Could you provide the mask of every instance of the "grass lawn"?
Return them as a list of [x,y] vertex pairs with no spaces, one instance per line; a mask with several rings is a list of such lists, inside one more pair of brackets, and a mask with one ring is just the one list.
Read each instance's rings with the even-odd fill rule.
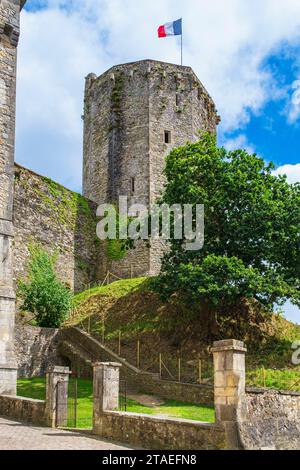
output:
[[[184,403],[173,400],[167,400],[164,405],[157,407],[148,407],[133,400],[127,399],[127,412],[141,413],[153,415],[164,415],[170,417],[180,418],[208,422],[215,422],[214,409],[206,406],[199,406],[188,403]],[[93,407],[92,392],[92,380],[78,379],[78,390],[77,427],[82,428],[88,428],[92,426],[92,411]],[[45,400],[45,378],[38,377],[30,379],[18,379],[18,395],[24,397]],[[69,400],[69,426],[73,426],[73,409],[71,400]],[[73,385],[71,380],[70,384],[69,397],[72,393],[72,389]]]
[[264,386],[280,390],[290,390],[300,392],[300,367],[296,367],[293,369],[265,369],[263,373],[263,369],[259,368],[251,370],[247,370],[247,386],[254,387],[262,387]]

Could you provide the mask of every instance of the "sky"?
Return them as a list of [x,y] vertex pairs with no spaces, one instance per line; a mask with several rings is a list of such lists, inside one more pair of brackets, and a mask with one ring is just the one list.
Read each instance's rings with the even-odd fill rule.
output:
[[[277,174],[286,174],[291,184],[300,180],[300,0],[180,0],[78,0],[28,0],[21,14],[21,35],[19,47],[17,95],[16,161],[21,164],[49,177],[76,191],[81,192],[82,154],[82,125],[84,77],[92,72],[99,75],[113,65],[144,59],[153,59],[180,64],[180,38],[157,39],[158,25],[183,17],[184,64],[192,67],[215,101],[222,120],[218,133],[219,143],[230,149],[242,147],[261,156],[267,161],[274,161]],[[289,304],[284,309],[287,317],[300,323],[300,310]]]

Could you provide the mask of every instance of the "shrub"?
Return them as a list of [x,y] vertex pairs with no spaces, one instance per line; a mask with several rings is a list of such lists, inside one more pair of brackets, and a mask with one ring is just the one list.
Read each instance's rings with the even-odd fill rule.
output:
[[29,268],[28,282],[22,281],[19,284],[19,292],[22,299],[22,310],[33,313],[38,326],[42,327],[57,328],[66,320],[71,309],[72,301],[72,296],[70,290],[64,286],[55,273],[55,269],[56,255],[52,256],[44,250],[39,247],[30,247],[31,256]]

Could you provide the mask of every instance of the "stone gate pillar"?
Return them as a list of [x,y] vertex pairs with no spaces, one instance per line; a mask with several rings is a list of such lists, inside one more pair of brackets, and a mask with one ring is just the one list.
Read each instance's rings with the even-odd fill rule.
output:
[[71,373],[69,367],[52,366],[47,370],[46,383],[46,414],[47,422],[50,427],[66,426],[68,415],[68,391],[69,377]]
[[119,388],[120,370],[121,364],[112,362],[102,363],[100,362],[93,365],[93,398],[94,402],[93,419],[93,428],[98,430],[101,425],[101,417],[104,411],[114,410],[118,410],[119,404]]
[[16,395],[17,368],[14,353],[13,337],[15,316],[15,294],[13,276],[13,261],[12,252],[14,232],[13,225],[14,156],[15,128],[16,61],[19,32],[19,22],[20,10],[27,0],[0,0],[0,394]]
[[237,425],[237,409],[239,402],[245,393],[245,353],[247,351],[243,342],[234,340],[215,341],[211,350],[214,360],[214,394],[216,421],[223,424],[226,430],[228,445],[229,448],[234,449],[239,448]]

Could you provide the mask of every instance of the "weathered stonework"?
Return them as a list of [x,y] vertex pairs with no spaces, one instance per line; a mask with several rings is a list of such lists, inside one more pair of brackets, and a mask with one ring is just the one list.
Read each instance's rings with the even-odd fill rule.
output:
[[175,400],[197,404],[213,405],[214,401],[214,392],[213,387],[208,385],[188,384],[164,380],[160,380],[158,374],[148,372],[138,369],[112,351],[105,345],[101,344],[97,340],[78,328],[69,328],[60,330],[58,351],[59,357],[64,358],[69,360],[73,372],[78,374],[81,377],[92,378],[92,364],[99,361],[117,362],[122,365],[121,372],[121,378],[126,380],[127,384],[128,390],[132,390],[136,393],[146,393],[156,395],[164,399]]
[[94,426],[93,433],[99,435],[103,438],[112,439],[123,443],[127,443],[132,446],[154,450],[173,450],[177,451],[182,450],[223,450],[227,449],[226,434],[222,425],[211,423],[204,423],[188,420],[184,420],[152,416],[141,414],[129,413],[113,411],[105,411],[102,416],[94,420]]
[[245,394],[245,359],[246,349],[243,342],[236,340],[215,341],[211,350],[214,360],[214,397],[216,422],[222,423],[226,431],[228,446],[231,449],[239,449],[241,446],[238,436],[237,419],[237,413],[238,407]]
[[46,390],[46,400],[37,400],[16,396],[0,395],[0,416],[12,418],[25,423],[31,423],[37,425],[56,427],[59,426],[65,426],[67,421],[67,414],[68,408],[67,404],[68,394],[68,384],[70,372],[68,367],[62,367],[54,366],[49,368],[47,375]]
[[[106,72],[98,78],[92,74],[87,77],[86,82],[84,113],[84,143],[83,192],[85,196],[97,203],[117,202],[119,196],[128,196],[130,203],[139,203],[150,207],[154,204],[164,185],[164,175],[165,157],[171,149],[197,139],[199,130],[208,130],[214,133],[219,120],[213,101],[190,67],[186,67],[148,60],[116,66]],[[152,243],[151,249],[142,243],[124,259],[118,262],[111,262],[102,256],[102,272],[109,268],[121,277],[125,277],[156,274],[160,267],[160,261],[164,245],[158,241]],[[170,133],[170,142],[165,144],[165,131]]]
[[246,394],[241,401],[238,408],[238,428],[240,441],[244,449],[249,450],[259,449],[296,450],[300,450],[300,393],[286,392],[282,392],[277,390],[263,389],[248,389]]
[[98,263],[100,247],[96,234],[96,205],[78,194],[73,192],[45,177],[39,175],[16,164],[15,171],[14,218],[15,234],[15,277],[17,281],[21,278],[26,278],[30,256],[30,246],[37,244],[49,252],[58,254],[56,268],[59,276],[66,285],[76,292],[84,290],[98,279]]
[[17,374],[13,348],[13,339],[15,308],[15,295],[13,277],[13,258],[12,254],[14,231],[12,220],[13,216],[13,197],[15,122],[16,69],[17,51],[19,32],[19,22],[20,10],[25,2],[18,0],[0,0],[0,394],[12,395],[16,394],[16,380]]
[[93,390],[94,412],[94,419],[96,419],[103,414],[104,411],[109,410],[118,410],[119,404],[119,381],[121,364],[112,362],[106,363],[95,363],[93,366]]
[[18,367],[18,376],[27,378],[41,376],[45,376],[47,371],[50,366],[59,365],[65,366],[70,363],[59,356],[57,349],[59,341],[59,330],[57,329],[35,327],[16,323],[15,329],[15,338],[14,345],[15,355]]
[[12,396],[0,395],[0,416],[4,416],[10,418],[15,419],[21,422],[44,426],[47,424],[46,413],[45,414],[46,402],[43,400],[36,400],[22,397]]
[[47,425],[53,427],[66,426],[68,415],[68,390],[69,376],[71,372],[68,367],[53,366],[48,369],[46,377],[46,405],[45,409]]
[[122,364],[114,363],[96,363],[94,366],[94,400],[93,433],[104,437],[111,438],[137,446],[141,446],[152,449],[166,449],[171,450],[190,449],[213,450],[227,448],[226,435],[222,425],[195,422],[188,420],[183,420],[149,416],[141,414],[118,412],[119,388],[119,369]]

